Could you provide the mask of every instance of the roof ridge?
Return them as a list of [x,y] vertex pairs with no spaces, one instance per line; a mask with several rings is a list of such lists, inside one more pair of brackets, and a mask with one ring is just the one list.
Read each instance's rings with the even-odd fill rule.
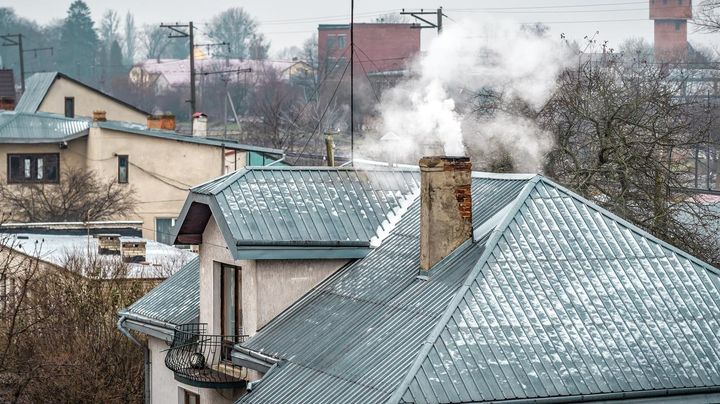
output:
[[596,203],[576,193],[548,178],[539,174],[538,176],[543,183],[556,189],[566,195],[586,205],[591,209],[612,220],[628,230],[642,237],[646,238],[662,247],[667,249],[676,254],[677,254],[702,267],[714,274],[720,276],[720,270],[687,252],[660,239],[656,236],[638,226],[602,207]]
[[241,178],[250,171],[247,167],[228,173],[192,187],[190,191],[194,193],[201,193],[195,190],[213,183],[217,183],[208,193],[203,192],[202,194],[215,195],[223,190],[228,187],[231,183],[236,181]]
[[523,188],[511,205],[505,216],[490,234],[484,250],[482,254],[473,268],[466,277],[464,282],[457,290],[448,304],[442,316],[436,324],[421,347],[420,351],[413,362],[405,377],[387,401],[388,404],[395,404],[400,402],[405,392],[409,387],[412,380],[418,372],[424,361],[445,327],[463,297],[481,271],[484,264],[492,253],[505,230],[514,216],[518,212],[538,183],[542,180],[542,176],[538,175],[534,175]]

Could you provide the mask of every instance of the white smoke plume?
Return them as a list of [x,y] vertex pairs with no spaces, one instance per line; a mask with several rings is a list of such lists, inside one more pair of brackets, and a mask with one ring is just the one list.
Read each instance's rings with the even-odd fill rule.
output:
[[[392,145],[376,144],[387,157],[389,147],[395,156],[388,158],[406,160],[428,152],[427,146],[441,146],[445,154],[454,156],[465,155],[468,147],[488,152],[501,149],[510,154],[517,168],[530,171],[538,169],[551,146],[550,136],[542,131],[532,120],[515,117],[501,112],[479,116],[467,104],[480,92],[491,93],[505,100],[518,100],[534,108],[540,108],[551,96],[558,75],[572,59],[566,46],[559,41],[550,39],[530,30],[523,30],[519,24],[512,22],[490,22],[482,23],[465,21],[448,26],[429,46],[425,53],[410,65],[409,78],[383,94],[379,108],[381,121],[378,128],[381,135],[394,139]],[[378,150],[368,151],[375,155]]]

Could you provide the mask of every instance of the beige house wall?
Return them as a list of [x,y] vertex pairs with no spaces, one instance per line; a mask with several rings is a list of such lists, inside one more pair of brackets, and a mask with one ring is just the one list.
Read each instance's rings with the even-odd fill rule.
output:
[[143,220],[143,238],[155,240],[156,218],[175,218],[179,215],[190,188],[224,174],[226,170],[233,171],[245,166],[247,157],[244,151],[234,151],[217,147],[110,130],[92,126],[87,137],[70,141],[67,148],[61,149],[59,143],[47,144],[0,144],[0,181],[7,183],[7,155],[17,153],[60,153],[60,176],[71,167],[91,170],[98,174],[104,181],[117,180],[118,170],[118,155],[127,155],[129,160],[128,183],[120,186],[133,188],[137,202],[135,211],[127,217],[114,218],[120,220]]
[[132,122],[146,124],[147,116],[143,113],[122,104],[112,98],[61,77],[54,82],[38,109],[39,111],[64,115],[65,97],[74,97],[75,111],[75,117],[92,117],[93,110],[105,110],[107,113],[107,119],[112,120]]
[[86,168],[87,142],[86,137],[68,142],[68,147],[62,150],[59,143],[45,144],[0,144],[0,182],[7,183],[8,154],[29,153],[58,153],[60,156],[60,175],[71,167]]
[[241,289],[242,321],[243,332],[252,336],[272,319],[319,283],[348,262],[347,260],[234,260],[226,247],[226,243],[214,218],[211,217],[203,234],[203,242],[200,246],[200,323],[207,323],[209,332],[216,334],[221,334],[220,319],[221,311],[220,292],[220,264],[234,265],[241,268],[242,285]]
[[[176,141],[148,136],[91,127],[88,139],[88,168],[100,174],[108,180],[117,179],[118,165],[117,155],[127,155],[129,163],[128,182],[125,186],[132,187],[138,201],[134,214],[124,219],[143,221],[143,238],[155,239],[155,219],[160,218],[176,218],[182,208],[190,188],[224,174],[224,150],[219,147]],[[246,159],[244,152],[238,152],[238,163],[244,166]]]

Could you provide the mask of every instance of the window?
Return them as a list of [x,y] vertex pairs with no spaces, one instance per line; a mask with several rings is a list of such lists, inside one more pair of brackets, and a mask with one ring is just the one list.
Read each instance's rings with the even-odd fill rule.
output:
[[228,265],[221,265],[221,275],[220,279],[221,287],[221,334],[226,337],[223,341],[222,346],[221,359],[229,361],[233,346],[237,341],[236,337],[242,334],[241,327],[242,323],[241,298],[241,273],[240,268]]
[[675,31],[678,32],[681,30],[681,22],[675,22]]
[[65,97],[64,103],[65,117],[74,118],[75,114],[74,101],[74,97]]
[[128,183],[128,169],[129,161],[127,155],[118,155],[118,183]]
[[8,164],[8,183],[57,183],[59,180],[59,154],[56,153],[52,154],[9,154],[7,158]]
[[200,404],[200,398],[199,394],[198,394],[181,388],[177,388],[179,389],[178,396],[179,394],[179,404]]
[[328,35],[327,38],[327,49],[329,50],[333,50],[337,48],[337,36],[333,35]]
[[156,241],[169,245],[173,245],[172,230],[176,222],[176,218],[155,218],[156,230]]
[[345,35],[338,35],[337,38],[337,48],[342,50],[343,49],[346,47]]

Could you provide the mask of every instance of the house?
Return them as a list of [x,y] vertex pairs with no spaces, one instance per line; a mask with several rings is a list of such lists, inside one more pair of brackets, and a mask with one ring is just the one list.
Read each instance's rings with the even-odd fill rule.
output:
[[175,243],[199,243],[199,258],[120,313],[119,329],[148,335],[146,392],[149,402],[326,403],[615,402],[718,402],[720,398],[720,271],[640,229],[540,175],[472,173],[468,158],[433,157],[422,159],[418,168],[353,168],[251,167],[191,189],[175,230]]
[[26,88],[16,107],[16,111],[26,113],[42,112],[56,114],[71,118],[92,118],[94,110],[104,110],[116,120],[143,124],[149,113],[86,84],[76,79],[59,72],[43,72],[34,74],[26,81]]
[[[277,73],[282,80],[290,82],[304,82],[312,78],[315,70],[308,63],[298,60],[259,60],[223,59],[202,59],[195,61],[196,79],[203,81],[208,74],[218,75],[214,72],[226,72],[225,76],[229,82],[250,85],[259,81],[261,77],[271,69]],[[129,73],[129,79],[133,84],[153,88],[159,95],[170,91],[189,87],[190,79],[190,68],[189,59],[148,59],[135,64]],[[244,73],[240,70],[248,70]]]
[[654,52],[656,61],[671,62],[683,62],[687,61],[688,55],[688,43],[687,39],[688,31],[688,20],[692,20],[692,0],[650,0],[649,9],[649,17],[654,23]]
[[15,108],[16,100],[16,92],[14,78],[14,74],[12,69],[0,69],[0,110],[12,110]]
[[[359,75],[380,76],[405,72],[408,63],[420,52],[420,29],[413,29],[413,24],[358,23],[354,23],[355,61],[354,72]],[[318,29],[318,48],[319,70],[324,76],[335,71],[342,72],[350,57],[349,51],[350,43],[350,24],[319,24]]]
[[164,117],[167,129],[158,129],[157,119],[149,116],[143,124],[117,120],[109,112],[98,111],[92,119],[78,117],[72,118],[45,112],[0,111],[0,177],[0,181],[14,188],[29,184],[58,184],[64,173],[74,170],[91,170],[104,181],[115,181],[123,187],[132,187],[136,198],[135,210],[129,217],[113,218],[119,220],[139,220],[143,222],[143,237],[167,243],[171,243],[169,231],[180,211],[188,190],[191,186],[241,168],[249,164],[268,164],[281,158],[283,151],[241,144],[235,141],[208,137],[198,131],[193,137],[174,132],[174,117]]

